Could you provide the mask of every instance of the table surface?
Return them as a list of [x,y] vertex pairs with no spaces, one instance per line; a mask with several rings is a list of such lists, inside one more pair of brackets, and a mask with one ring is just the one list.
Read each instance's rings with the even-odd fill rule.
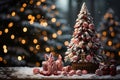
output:
[[[24,80],[29,79],[34,79],[32,80],[37,79],[42,79],[46,80],[50,79],[54,79],[58,80],[59,78],[59,80],[70,79],[120,79],[120,74],[115,75],[117,76],[106,75],[102,76],[98,76],[94,74],[89,74],[78,76],[79,75],[67,76],[60,75],[56,76],[53,75],[49,76],[45,76],[38,74],[34,75],[36,74],[33,74],[33,69],[38,68],[41,70],[43,69],[39,67],[0,67],[0,79],[26,79]],[[120,66],[117,66],[117,70],[120,70]]]

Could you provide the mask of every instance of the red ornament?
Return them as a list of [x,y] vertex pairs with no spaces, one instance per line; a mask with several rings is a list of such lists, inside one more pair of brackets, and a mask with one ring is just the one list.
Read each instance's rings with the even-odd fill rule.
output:
[[94,28],[94,24],[89,24],[89,29],[93,30]]
[[82,70],[82,74],[87,74],[89,72],[86,70]]
[[86,59],[89,63],[92,59],[92,56],[91,55],[87,55],[86,58]]
[[110,71],[110,75],[113,76],[117,75],[116,74],[116,71]]
[[115,65],[111,65],[110,67],[110,71],[116,71],[116,66]]
[[77,70],[76,72],[77,73],[75,74],[80,76],[82,74],[81,70]]
[[82,26],[86,28],[88,27],[88,23],[86,22],[84,22]]
[[33,70],[34,75],[35,74],[39,74],[40,70],[36,68],[34,69]]
[[103,71],[103,75],[109,75],[110,71],[110,68],[108,66],[104,66],[102,70]]

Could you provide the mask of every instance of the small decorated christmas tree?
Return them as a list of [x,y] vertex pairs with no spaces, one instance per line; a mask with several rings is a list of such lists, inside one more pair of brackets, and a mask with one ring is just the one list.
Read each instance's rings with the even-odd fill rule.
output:
[[85,3],[83,3],[80,13],[78,15],[78,19],[77,17],[76,23],[74,27],[74,31],[72,37],[72,38],[68,46],[68,48],[65,54],[66,55],[65,57],[65,61],[71,62],[72,64],[73,69],[85,69],[89,71],[87,72],[94,72],[97,67],[97,65],[96,64],[102,61],[103,61],[104,57],[105,56],[101,56],[103,55],[99,53],[99,49],[101,46],[99,39],[98,39],[96,31],[95,31],[93,22],[92,18],[89,13]]
[[116,18],[117,18],[115,15],[114,11],[110,8],[109,10],[108,8],[108,10],[105,14],[101,22],[100,23],[99,27],[98,32],[100,36],[101,41],[104,43],[103,50],[104,48],[104,53],[106,54],[108,58],[113,58],[117,60],[119,60],[120,56],[120,34],[119,36],[120,32],[120,24],[117,20]]

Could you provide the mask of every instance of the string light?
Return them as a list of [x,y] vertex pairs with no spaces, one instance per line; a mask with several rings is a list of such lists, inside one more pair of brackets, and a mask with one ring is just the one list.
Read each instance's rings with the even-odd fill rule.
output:
[[3,45],[3,49],[4,53],[7,53],[8,52],[7,47],[6,45]]
[[2,31],[0,31],[0,35],[2,35]]
[[21,61],[22,59],[22,57],[20,56],[18,56],[18,60]]
[[36,45],[36,49],[39,50],[40,49],[40,45]]
[[0,57],[0,62],[4,60],[2,59],[4,58]]
[[22,6],[20,9],[20,12],[23,12],[24,10],[24,8]]
[[47,0],[41,0],[41,2],[45,2]]
[[28,19],[31,19],[32,17],[32,15],[30,13],[28,16]]
[[39,67],[40,65],[40,63],[38,62],[36,62],[36,66]]
[[56,38],[57,36],[56,32],[55,34],[54,32],[52,35],[53,38]]
[[56,7],[57,6],[53,5],[52,4],[51,9],[55,9]]
[[32,47],[33,46],[29,47],[30,51],[33,51],[35,49]]
[[60,22],[56,22],[56,26],[60,26]]
[[9,51],[6,49],[4,49],[4,53],[7,53]]
[[5,60],[3,60],[4,64],[7,64],[7,61]]
[[15,37],[12,33],[11,38],[12,39],[16,38]]
[[11,14],[11,16],[15,16],[17,14],[13,11]]
[[40,13],[39,15],[38,13],[36,16],[37,19],[40,19],[41,17]]
[[107,34],[106,30],[105,32],[104,30],[102,33],[103,36],[106,36]]
[[43,19],[40,23],[42,26],[47,27],[48,25],[48,23],[44,20]]
[[42,5],[41,4],[41,2],[39,1],[35,4],[38,6]]
[[39,42],[38,41],[37,39],[33,39],[33,43],[35,44]]
[[25,44],[26,42],[25,38],[24,40],[23,38],[21,41],[22,44]]
[[22,6],[25,8],[27,6],[26,2],[25,4],[24,2]]
[[111,46],[112,45],[112,41],[109,40],[108,42],[108,46]]
[[10,32],[9,31],[7,27],[4,31],[6,33]]
[[45,35],[46,37],[47,33],[46,31],[42,31],[42,35]]
[[31,1],[28,3],[33,4],[33,0],[29,0]]
[[110,52],[106,52],[106,56],[110,56]]
[[68,46],[69,42],[67,41],[65,41],[64,44],[66,46]]
[[23,32],[27,32],[27,27],[24,27],[23,30]]
[[62,31],[60,30],[58,30],[57,33],[58,35],[62,35]]
[[48,39],[49,38],[45,36],[43,39],[45,40],[43,41],[47,41]]
[[56,47],[59,49],[61,49],[63,47],[59,45],[59,46]]
[[114,37],[115,35],[115,33],[113,32],[111,32],[111,36]]
[[119,57],[120,55],[120,50],[118,53]]
[[108,30],[113,31],[113,28],[111,27],[108,28],[110,29]]
[[56,18],[52,18],[51,21],[51,22],[55,23],[53,22],[56,22]]
[[46,52],[50,52],[50,48],[48,47],[45,48]]
[[10,22],[8,25],[9,29],[10,28],[13,26],[13,22]]

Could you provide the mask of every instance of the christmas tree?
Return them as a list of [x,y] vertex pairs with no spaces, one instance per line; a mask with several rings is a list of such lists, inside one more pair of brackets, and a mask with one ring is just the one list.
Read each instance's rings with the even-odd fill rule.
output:
[[70,34],[65,32],[69,32],[71,28],[67,27],[66,26],[66,21],[63,19],[59,17],[59,12],[58,12],[55,4],[53,3],[56,1],[52,0],[19,0],[11,7],[8,3],[5,5],[8,5],[6,9],[5,7],[6,10],[1,11],[0,16],[0,50],[1,54],[0,55],[0,62],[1,66],[41,66],[42,59],[43,61],[44,59],[44,54],[47,53],[52,53],[56,56],[61,53],[62,54],[66,49],[65,45],[66,47],[68,44],[68,39],[70,38]]
[[120,32],[120,23],[118,21],[116,16],[115,15],[114,11],[112,9],[108,9],[108,10],[105,14],[101,22],[100,23],[98,30],[99,34],[98,34],[100,38],[103,43],[104,46],[103,47],[104,52],[108,57],[109,58],[113,58],[118,60],[120,57],[120,34],[119,36]]
[[74,62],[79,63],[84,62],[99,63],[99,62],[104,61],[105,57],[102,55],[100,50],[99,49],[101,48],[101,44],[98,37],[97,38],[97,34],[95,30],[92,18],[90,15],[86,6],[84,2],[82,6],[82,7],[79,14],[78,13],[78,18],[76,19],[76,23],[74,27],[74,31],[72,37],[72,38],[68,46],[67,50],[65,54],[66,55],[65,57],[65,61],[66,61],[74,63]]

